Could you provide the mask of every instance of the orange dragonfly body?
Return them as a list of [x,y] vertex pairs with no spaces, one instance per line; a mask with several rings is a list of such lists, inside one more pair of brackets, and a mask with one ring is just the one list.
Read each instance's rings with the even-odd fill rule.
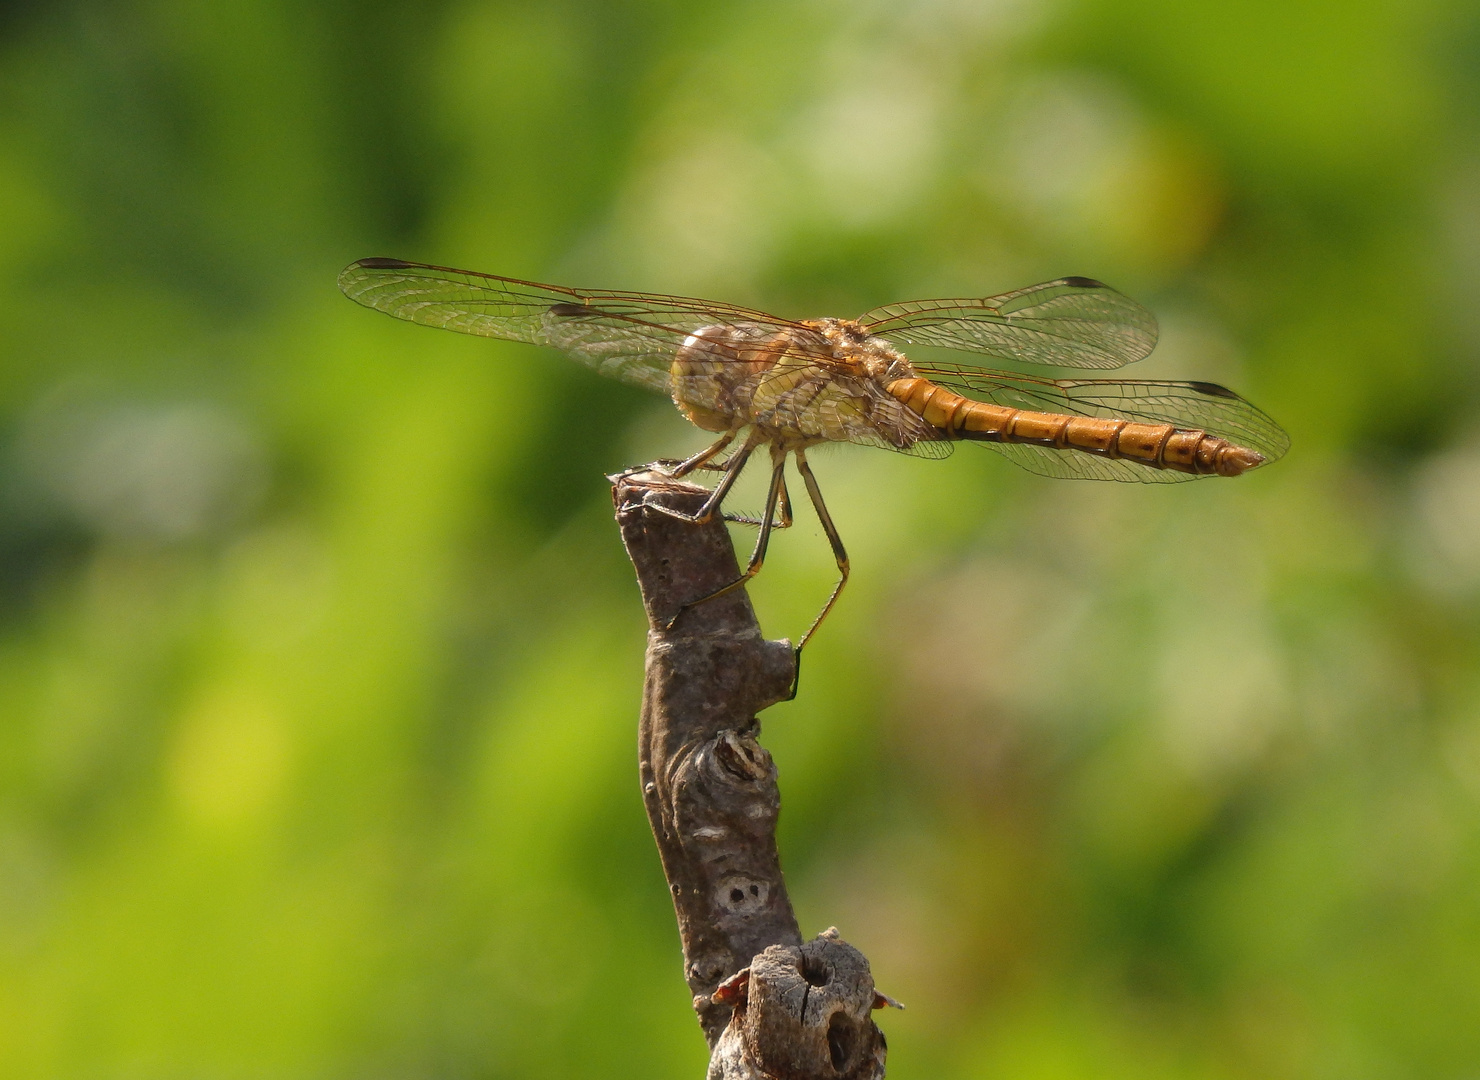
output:
[[339,286],[352,300],[403,319],[472,334],[552,346],[603,374],[669,395],[688,420],[720,438],[687,461],[662,463],[677,478],[704,467],[723,474],[697,515],[656,508],[696,523],[712,518],[755,449],[769,447],[772,478],[755,551],[740,578],[683,609],[738,588],[760,571],[771,529],[792,523],[783,466],[792,455],[837,559],[841,579],[796,648],[805,644],[831,609],[848,577],[848,560],[805,455],[808,448],[824,442],[853,442],[925,457],[945,457],[961,440],[988,445],[1030,471],[1055,477],[1152,482],[1239,475],[1281,457],[1289,438],[1269,416],[1226,388],[1212,383],[1049,378],[970,365],[912,363],[899,345],[942,347],[1022,364],[1111,370],[1149,355],[1157,340],[1156,320],[1145,308],[1100,282],[1072,276],[993,297],[918,301],[880,307],[856,319],[789,320],[718,302],[650,294],[573,289],[384,258],[353,263],[340,274]]

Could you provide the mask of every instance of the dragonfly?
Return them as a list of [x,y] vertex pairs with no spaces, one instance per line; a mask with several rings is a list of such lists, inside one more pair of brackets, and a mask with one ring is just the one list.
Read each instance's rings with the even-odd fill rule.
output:
[[[1127,296],[1094,279],[1068,276],[991,297],[911,301],[878,307],[856,318],[790,319],[711,300],[635,292],[577,289],[388,258],[366,258],[349,265],[339,276],[339,287],[353,301],[404,320],[464,333],[552,347],[601,374],[670,396],[683,416],[718,439],[688,459],[654,463],[673,479],[704,469],[721,474],[701,507],[694,514],[654,504],[653,509],[691,523],[707,523],[716,514],[760,528],[751,558],[735,580],[682,606],[663,627],[670,630],[684,611],[745,586],[763,566],[772,530],[793,524],[784,466],[791,456],[835,557],[840,578],[796,647],[797,656],[835,605],[849,577],[849,559],[807,458],[807,450],[824,443],[855,443],[927,458],[944,458],[962,441],[985,445],[1031,472],[1051,477],[1136,482],[1176,482],[1208,476],[1236,477],[1280,458],[1288,447],[1288,436],[1272,418],[1232,391],[1211,382],[1057,378],[986,367],[976,362],[930,363],[909,360],[902,346],[933,347],[1021,366],[1110,370],[1141,360],[1153,350],[1159,333],[1154,315]],[[723,514],[721,505],[752,454],[764,447],[769,453],[771,472],[764,513],[755,518]]]

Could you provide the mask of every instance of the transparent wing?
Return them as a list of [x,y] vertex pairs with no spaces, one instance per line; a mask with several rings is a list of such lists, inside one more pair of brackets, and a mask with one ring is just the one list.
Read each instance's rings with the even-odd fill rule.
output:
[[[675,352],[689,334],[705,326],[745,324],[792,328],[798,325],[765,313],[711,301],[654,294],[575,289],[386,258],[369,258],[350,265],[339,275],[339,288],[354,301],[405,320],[469,334],[551,346],[607,376],[667,394],[668,375]],[[718,363],[731,359],[716,348],[712,357]]]
[[819,378],[827,380],[828,386],[819,393],[804,388],[781,397],[758,419],[772,426],[795,431],[818,434],[832,441],[876,447],[912,456],[940,459],[950,456],[954,449],[954,440],[866,380],[851,378],[834,378],[819,372]]
[[[1213,383],[1112,380],[1050,380],[1020,374],[944,366],[916,366],[921,374],[970,398],[1016,409],[1127,420],[1144,423],[1169,423],[1180,429],[1199,430],[1259,452],[1269,463],[1283,456],[1289,445],[1288,434],[1269,416],[1232,391]],[[1053,477],[1113,480],[1146,483],[1170,483],[1198,478],[1193,474],[1151,468],[1127,459],[1113,459],[1086,452],[1025,444],[982,442],[1029,471]]]
[[957,442],[943,436],[940,430],[922,422],[921,427],[926,430],[920,431],[916,440],[905,445],[900,445],[879,429],[872,431],[861,430],[851,433],[846,441],[850,443],[884,449],[909,456],[931,459],[942,459],[950,456],[954,451]]
[[869,332],[896,343],[942,347],[987,355],[1004,360],[1074,368],[1113,369],[1143,358],[1153,350],[1158,334],[1156,319],[1147,309],[1115,290],[1091,278],[1069,277],[982,299],[947,299],[905,302],[874,309],[858,319]]

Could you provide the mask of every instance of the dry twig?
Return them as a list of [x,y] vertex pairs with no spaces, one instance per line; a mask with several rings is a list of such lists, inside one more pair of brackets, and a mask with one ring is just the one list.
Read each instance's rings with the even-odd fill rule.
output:
[[803,944],[781,874],[775,839],[780,795],[773,760],[759,742],[757,713],[789,695],[796,666],[789,642],[764,640],[744,589],[690,609],[668,630],[661,629],[685,602],[718,589],[740,573],[728,532],[720,519],[694,526],[651,508],[657,503],[693,514],[708,492],[655,472],[636,471],[613,478],[617,520],[637,574],[650,624],[640,736],[640,766],[644,800],[678,917],[686,977],[711,1052],[710,1080],[770,1077],[776,1080],[872,1080],[884,1074],[885,1042],[869,1014],[888,1000],[875,992],[866,958],[830,930]]

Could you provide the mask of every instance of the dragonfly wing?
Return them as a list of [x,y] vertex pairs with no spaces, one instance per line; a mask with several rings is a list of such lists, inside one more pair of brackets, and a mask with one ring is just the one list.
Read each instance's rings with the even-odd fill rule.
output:
[[916,441],[907,445],[897,445],[879,432],[859,432],[847,441],[860,445],[876,447],[911,456],[932,459],[942,459],[950,456],[954,451],[956,443],[951,440],[942,438],[937,429],[933,429],[932,433],[924,434]]
[[857,386],[839,387],[836,392],[822,395],[814,402],[795,410],[794,422],[801,426],[793,430],[828,432],[828,440],[877,447],[913,456],[938,459],[950,456],[956,444],[941,431],[891,397],[862,380],[856,380]]
[[[1259,452],[1269,463],[1283,456],[1289,445],[1288,435],[1268,415],[1230,390],[1213,383],[1115,380],[1051,380],[1013,373],[940,366],[918,368],[922,375],[971,398],[1015,409],[1172,425],[1183,430],[1198,430]],[[1118,480],[1145,483],[1170,483],[1197,478],[1194,474],[1150,468],[1127,459],[1114,459],[1090,453],[1019,443],[983,443],[1030,471],[1054,477]]]
[[[687,332],[675,333],[666,327],[646,327],[600,315],[564,314],[557,310],[549,310],[542,317],[543,344],[552,346],[603,375],[662,393],[670,392],[670,374],[674,355]],[[717,354],[714,359],[722,361],[726,358]]]
[[[464,333],[555,347],[604,375],[667,394],[669,372],[676,350],[692,332],[706,326],[743,324],[788,327],[796,325],[760,312],[706,300],[653,294],[574,289],[394,259],[372,258],[353,263],[339,275],[339,288],[354,301],[405,320]],[[719,363],[731,359],[716,349],[712,358]]]
[[1148,310],[1112,288],[1089,278],[1071,277],[1035,285],[995,297],[911,301],[874,309],[857,320],[871,333],[895,343],[941,347],[986,355],[1005,360],[1061,367],[1113,369],[1143,358],[1155,348],[1158,332],[1156,320]]
[[1150,468],[1125,459],[1114,459],[1097,455],[1022,443],[988,443],[982,443],[1022,468],[1037,475],[1065,479],[1087,479],[1149,484],[1177,483],[1197,479],[1198,475],[1174,470]]

